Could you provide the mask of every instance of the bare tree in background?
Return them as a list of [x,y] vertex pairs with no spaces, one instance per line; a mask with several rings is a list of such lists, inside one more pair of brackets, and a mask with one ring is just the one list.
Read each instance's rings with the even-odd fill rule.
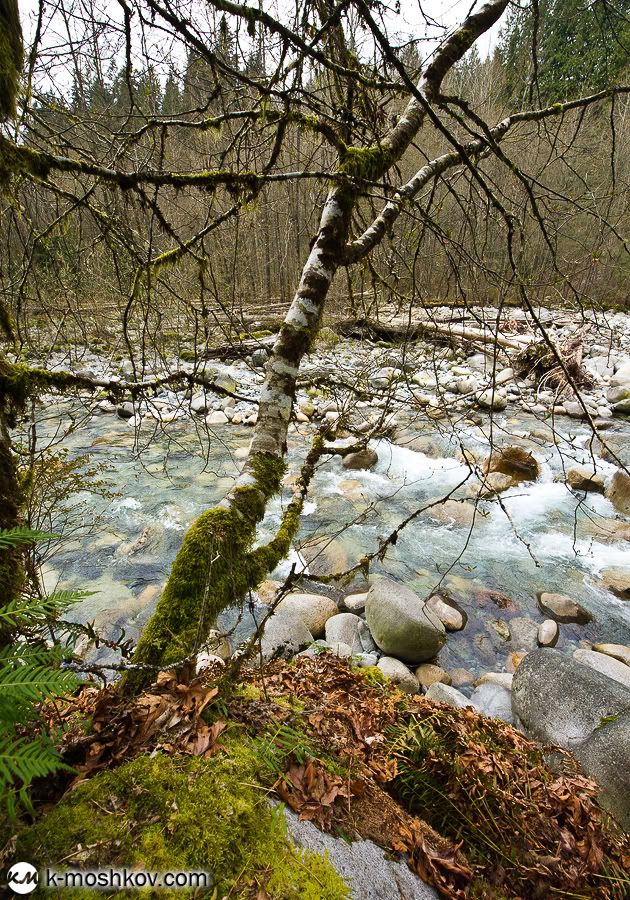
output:
[[[163,594],[136,650],[135,662],[156,668],[195,652],[219,612],[257,586],[290,551],[313,470],[321,457],[333,451],[322,434],[315,440],[276,536],[264,546],[251,549],[268,502],[280,489],[300,365],[316,338],[340,268],[346,271],[351,294],[359,293],[368,324],[383,318],[382,301],[392,301],[402,313],[397,327],[404,337],[446,328],[419,316],[431,282],[446,297],[463,301],[481,284],[500,312],[508,301],[526,310],[543,349],[581,401],[575,371],[547,333],[536,311],[541,292],[551,283],[575,309],[590,304],[593,292],[587,278],[572,271],[577,246],[581,260],[604,248],[612,287],[624,265],[627,185],[619,180],[620,129],[627,131],[627,86],[611,85],[588,96],[490,116],[492,104],[459,91],[465,75],[461,62],[479,39],[503,17],[508,0],[475,4],[461,25],[443,37],[425,60],[393,35],[383,5],[364,1],[305,0],[291,11],[220,0],[201,2],[122,0],[112,9],[84,0],[52,5],[41,0],[16,123],[5,127],[0,138],[0,177],[10,201],[4,207],[3,317],[6,347],[0,362],[2,401],[2,497],[8,515],[4,527],[17,520],[17,486],[8,433],[33,393],[106,388],[123,397],[125,384],[105,384],[87,375],[30,368],[17,360],[16,351],[66,332],[82,340],[117,340],[131,359],[134,398],[147,389],[145,374],[160,364],[167,372],[160,381],[203,383],[203,375],[173,370],[165,334],[187,335],[197,361],[215,345],[235,345],[243,310],[241,292],[259,290],[266,303],[290,289],[292,297],[269,359],[252,440],[243,471],[223,501],[197,518],[184,538]],[[572,195],[572,154],[577,140],[595,133],[607,136],[610,164],[601,175],[601,190]],[[482,321],[458,335],[473,340],[498,340]],[[593,221],[598,223],[596,248],[585,237]],[[129,676],[126,687],[135,690],[147,675]],[[185,71],[180,83],[168,73],[178,67]],[[578,224],[567,235],[567,216]]]

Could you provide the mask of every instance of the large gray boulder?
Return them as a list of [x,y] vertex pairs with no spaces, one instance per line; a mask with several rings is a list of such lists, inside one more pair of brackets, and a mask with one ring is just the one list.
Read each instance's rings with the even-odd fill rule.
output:
[[312,822],[300,820],[296,814],[285,808],[281,811],[287,823],[290,838],[299,846],[327,856],[338,873],[349,884],[351,900],[439,900],[438,893],[412,872],[402,858],[394,858],[371,841],[361,840],[351,842],[321,831]]
[[375,642],[384,653],[410,663],[420,663],[435,657],[445,642],[446,635],[444,626],[433,610],[417,595],[406,587],[386,578],[379,578],[370,587],[365,609],[366,619]]
[[513,680],[512,701],[513,709],[528,733],[545,744],[552,743],[571,750],[587,775],[597,781],[601,790],[600,801],[617,819],[623,827],[630,828],[630,689],[600,672],[552,649],[541,649],[528,654],[518,667]]
[[326,623],[331,617],[336,615],[338,611],[336,603],[331,599],[325,596],[303,593],[292,593],[285,596],[276,607],[276,613],[285,613],[301,619],[315,638],[319,638],[323,636]]

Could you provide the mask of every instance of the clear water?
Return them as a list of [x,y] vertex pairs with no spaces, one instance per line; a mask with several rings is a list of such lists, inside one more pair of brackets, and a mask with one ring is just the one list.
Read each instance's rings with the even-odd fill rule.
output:
[[[615,510],[602,495],[590,494],[580,502],[557,477],[574,462],[587,461],[579,445],[587,431],[571,422],[573,434],[555,446],[527,436],[536,423],[524,416],[506,427],[519,444],[533,450],[543,469],[539,480],[502,493],[503,508],[496,502],[479,502],[473,529],[429,510],[403,530],[383,561],[374,563],[372,571],[390,574],[426,596],[437,587],[446,590],[469,616],[465,631],[450,635],[440,658],[448,668],[462,667],[474,673],[505,668],[510,653],[535,646],[535,627],[544,619],[536,606],[536,591],[555,591],[571,595],[594,614],[589,626],[561,626],[560,649],[571,650],[581,639],[628,643],[630,639],[630,606],[598,586],[597,573],[609,566],[630,566],[628,544],[594,540],[592,524],[615,518]],[[46,573],[47,583],[96,591],[74,613],[79,621],[93,620],[110,638],[125,633],[135,639],[154,607],[185,530],[192,520],[223,497],[239,471],[233,451],[248,444],[252,430],[232,426],[218,427],[209,442],[187,418],[157,429],[143,426],[138,434],[124,421],[112,416],[93,416],[62,442],[73,453],[89,452],[94,462],[106,463],[105,480],[119,495],[108,502],[85,492],[78,508],[87,523],[98,517],[97,530],[67,544]],[[461,444],[483,455],[487,450],[488,437],[472,426],[449,441],[427,422],[420,433],[431,437],[441,455],[436,457],[385,441],[375,443],[380,459],[373,471],[346,471],[338,458],[324,460],[318,471],[306,506],[300,539],[327,534],[331,543],[323,556],[344,567],[355,564],[366,553],[374,552],[383,538],[414,510],[455,490],[453,497],[465,496],[468,485],[454,490],[468,476],[468,467],[455,456]],[[260,540],[271,537],[289,493],[272,502],[260,531]],[[291,471],[296,472],[308,445],[308,434],[291,436]],[[49,408],[39,427],[42,435],[49,433],[59,409]],[[233,640],[241,639],[252,625],[248,612],[239,622]],[[512,600],[507,606],[497,605],[484,589],[502,593]],[[293,563],[304,564],[296,552],[275,573],[280,577]],[[498,620],[508,623],[512,639],[506,639]],[[600,460],[604,472],[613,468]]]

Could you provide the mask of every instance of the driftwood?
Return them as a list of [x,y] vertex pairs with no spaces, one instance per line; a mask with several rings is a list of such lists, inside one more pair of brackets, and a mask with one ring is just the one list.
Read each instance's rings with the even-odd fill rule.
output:
[[338,324],[337,328],[344,336],[370,337],[374,339],[400,342],[425,337],[435,337],[460,342],[465,341],[477,344],[496,346],[506,349],[523,351],[530,345],[532,338],[525,336],[503,335],[490,329],[454,323],[429,321],[411,321],[404,318],[396,318],[385,321],[361,319],[347,320]]
[[199,352],[199,359],[207,360],[216,359],[224,359],[243,358],[250,354],[255,350],[260,348],[271,349],[277,337],[277,333],[258,338],[235,339],[231,342],[215,347],[208,348]]

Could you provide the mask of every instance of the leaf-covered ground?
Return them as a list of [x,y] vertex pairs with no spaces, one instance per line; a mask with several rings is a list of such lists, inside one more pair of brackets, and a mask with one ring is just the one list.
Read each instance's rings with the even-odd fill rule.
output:
[[[114,778],[117,767],[139,757],[194,759],[211,771],[238,757],[242,780],[246,758],[252,760],[247,782],[263,796],[275,796],[305,819],[348,838],[368,838],[405,857],[409,865],[444,896],[454,898],[539,898],[554,897],[625,898],[630,890],[630,842],[598,807],[596,785],[582,776],[569,755],[557,750],[554,772],[544,762],[541,749],[505,723],[479,715],[471,709],[456,709],[399,693],[374,669],[357,670],[329,655],[274,662],[262,670],[246,671],[238,687],[226,683],[220,672],[209,671],[185,684],[172,673],[162,673],[151,688],[133,701],[122,701],[113,688],[103,691],[91,686],[54,714],[64,721],[63,754],[75,774],[39,792],[40,813],[52,815],[89,779],[105,769]],[[272,876],[255,870],[234,881],[230,896],[263,898],[293,896],[275,887]],[[44,827],[38,822],[27,833]]]

